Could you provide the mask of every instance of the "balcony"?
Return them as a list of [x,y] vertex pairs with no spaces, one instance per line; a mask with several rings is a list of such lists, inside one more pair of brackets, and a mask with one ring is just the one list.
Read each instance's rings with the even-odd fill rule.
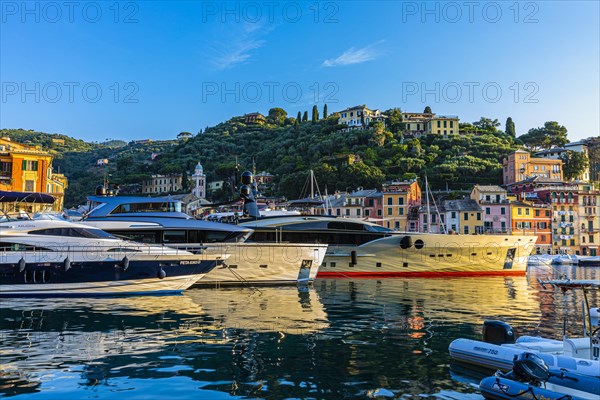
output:
[[492,205],[499,204],[497,205],[501,204],[505,205],[510,203],[509,200],[503,199],[505,200],[496,201],[495,199],[493,200],[485,200],[483,199],[479,201],[479,204]]

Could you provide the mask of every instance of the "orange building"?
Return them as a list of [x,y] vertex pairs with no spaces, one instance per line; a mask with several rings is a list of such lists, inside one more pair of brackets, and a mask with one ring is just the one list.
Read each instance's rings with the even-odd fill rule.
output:
[[389,228],[397,230],[415,231],[417,221],[413,221],[414,226],[407,226],[408,215],[409,207],[421,205],[422,193],[417,181],[392,182],[388,184],[384,184],[382,189],[383,195],[383,226]]
[[[57,199],[51,208],[56,211],[61,211],[63,207],[64,195],[67,184],[67,178],[62,174],[57,174],[52,171],[52,164],[53,156],[49,153],[36,146],[27,145],[14,142],[9,138],[3,136],[0,140],[0,190],[6,191],[23,192],[37,192],[50,194]],[[32,208],[26,211],[38,211]]]
[[514,201],[510,203],[511,211],[511,226],[513,235],[537,235],[536,250],[537,254],[552,254],[552,207],[548,204],[526,201]]
[[542,158],[532,158],[529,152],[522,150],[518,150],[513,153],[503,160],[503,179],[504,185],[508,185],[526,180],[527,178],[538,177],[550,180],[558,181],[562,181],[563,177],[562,170],[562,160]]

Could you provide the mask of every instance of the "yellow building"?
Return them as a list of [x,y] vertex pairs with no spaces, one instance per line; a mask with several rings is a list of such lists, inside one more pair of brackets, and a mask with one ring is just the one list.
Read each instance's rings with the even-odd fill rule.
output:
[[460,234],[478,234],[484,232],[484,223],[482,215],[483,210],[475,200],[469,199],[465,199],[463,200],[445,200],[442,207],[445,214],[446,228],[448,232],[452,232]]
[[531,157],[529,152],[522,150],[518,150],[513,153],[503,160],[503,179],[504,185],[509,185],[516,182],[520,182],[533,177],[540,177],[544,179],[556,181],[562,181],[563,177],[562,170],[563,161],[558,159],[536,158]]
[[595,189],[592,184],[578,184],[579,227],[581,255],[588,256],[596,256],[600,255],[599,247],[600,245],[600,191]]
[[402,113],[402,118],[405,125],[406,133],[417,137],[426,134],[435,134],[445,136],[455,134],[459,134],[459,120],[458,116],[450,115],[437,115],[434,113]]
[[408,231],[407,223],[407,219],[409,207],[421,205],[422,193],[417,181],[404,181],[402,182],[392,182],[388,184],[384,184],[382,189],[383,195],[383,226],[392,229]]
[[[16,192],[37,192],[50,194],[57,199],[51,208],[56,211],[61,211],[63,207],[65,189],[67,188],[67,178],[62,174],[57,174],[52,171],[52,164],[53,156],[49,153],[36,146],[22,144],[11,141],[10,138],[2,137],[0,140],[0,190]],[[36,211],[36,209],[30,207],[29,211]]]
[[536,254],[552,254],[552,215],[553,211],[551,205],[540,202],[526,201],[511,201],[510,205],[511,211],[511,231],[513,235],[537,235],[536,248]]
[[365,129],[373,122],[383,122],[385,125],[385,120],[388,116],[383,115],[379,109],[372,110],[364,105],[360,106],[357,106],[345,109],[336,113],[339,117],[338,123],[347,125],[349,129]]

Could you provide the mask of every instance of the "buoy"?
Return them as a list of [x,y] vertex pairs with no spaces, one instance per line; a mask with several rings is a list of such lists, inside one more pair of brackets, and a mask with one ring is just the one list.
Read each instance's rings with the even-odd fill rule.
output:
[[25,270],[26,266],[26,262],[23,257],[19,260],[18,264],[19,272],[23,272]]
[[125,256],[122,261],[122,266],[124,271],[126,271],[128,269],[129,265],[129,260],[127,256]]
[[71,263],[69,257],[67,256],[64,260],[63,262],[64,270],[67,271],[71,268]]
[[410,236],[405,236],[400,239],[400,247],[403,249],[407,249],[411,247],[412,245],[412,240]]
[[166,277],[166,273],[162,268],[162,267],[158,270],[157,277],[160,279],[164,279]]

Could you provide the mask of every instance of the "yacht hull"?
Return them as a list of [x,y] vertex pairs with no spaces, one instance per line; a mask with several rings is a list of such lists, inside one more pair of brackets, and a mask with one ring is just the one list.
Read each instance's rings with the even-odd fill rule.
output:
[[247,283],[256,284],[305,284],[311,282],[316,278],[319,268],[325,257],[328,246],[319,244],[258,243],[245,243],[224,243],[205,246],[204,254],[208,256],[220,256],[227,259],[223,265],[212,270],[197,284],[202,285],[238,285]]
[[359,246],[330,246],[317,277],[432,277],[455,276],[509,275],[525,275],[528,258],[534,248],[536,236],[484,235],[453,235],[408,233],[404,235],[393,235],[369,242]]
[[121,295],[162,294],[178,293],[190,287],[203,277],[219,263],[218,261],[146,261],[130,261],[126,269],[121,262],[74,262],[67,267],[62,263],[28,263],[24,265],[17,263],[0,263],[0,297],[55,297]]

